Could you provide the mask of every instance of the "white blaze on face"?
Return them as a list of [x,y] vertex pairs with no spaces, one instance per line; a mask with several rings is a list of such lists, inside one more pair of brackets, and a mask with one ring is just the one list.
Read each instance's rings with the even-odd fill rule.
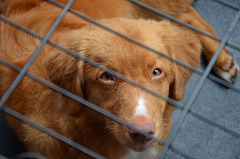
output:
[[141,97],[138,99],[138,103],[135,109],[135,113],[134,116],[140,115],[147,116],[148,116],[147,107],[146,109],[145,101],[143,97]]

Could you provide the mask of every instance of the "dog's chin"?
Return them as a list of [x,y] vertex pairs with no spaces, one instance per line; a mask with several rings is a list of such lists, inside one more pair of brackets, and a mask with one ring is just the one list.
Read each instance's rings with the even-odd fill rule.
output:
[[146,151],[146,150],[155,146],[154,144],[149,144],[151,145],[138,145],[132,146],[134,145],[128,146],[127,147],[132,150],[137,152],[141,152]]
[[147,150],[148,149],[155,147],[157,144],[157,143],[151,140],[151,141],[144,143],[143,144],[134,142],[130,140],[129,139],[127,143],[125,143],[125,147],[127,147],[127,148],[136,152],[142,152]]

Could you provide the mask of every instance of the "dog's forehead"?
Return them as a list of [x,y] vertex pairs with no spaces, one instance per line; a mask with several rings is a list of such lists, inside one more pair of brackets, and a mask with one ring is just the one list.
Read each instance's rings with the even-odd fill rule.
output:
[[104,49],[101,53],[99,48],[99,53],[95,56],[91,58],[100,64],[109,68],[127,77],[127,78],[137,80],[137,78],[142,78],[143,76],[147,78],[150,77],[151,73],[152,72],[154,68],[159,67],[164,70],[168,72],[167,64],[168,66],[169,61],[161,56],[137,45],[132,43],[128,43],[128,45],[121,43],[113,43],[110,48]]
[[[156,66],[169,62],[161,56],[144,47],[146,46],[164,54],[168,54],[168,52],[164,42],[164,39],[159,36],[159,32],[161,32],[161,29],[158,29],[159,25],[157,25],[154,21],[153,25],[146,23],[142,24],[141,21],[132,21],[124,20],[124,22],[115,24],[116,26],[112,24],[106,24],[114,30],[118,31],[119,33],[137,41],[136,43],[132,41],[116,34],[100,28],[93,27],[88,30],[87,34],[85,34],[81,49],[85,50],[85,56],[88,58],[114,70],[124,74],[124,72],[130,72],[139,69],[143,71],[151,69]],[[142,43],[144,46],[137,45],[137,43]]]
[[[122,35],[118,35],[109,31],[103,29],[99,29],[89,32],[85,41],[89,51],[89,56],[93,56],[99,59],[105,59],[107,60],[115,58],[127,60],[125,59],[133,59],[137,60],[142,57],[149,58],[155,58],[159,56],[153,54],[157,54],[145,48],[147,47],[160,52],[167,53],[167,50],[163,40],[158,34],[156,30],[146,30],[140,27],[135,27],[127,26],[123,26],[113,27],[113,29]],[[148,29],[150,27],[147,25]],[[155,28],[157,27],[152,27]]]
[[[97,42],[90,47],[89,55],[88,56],[93,60],[101,64],[111,68],[121,70],[127,67],[128,68],[136,68],[153,67],[159,59],[163,59],[161,56],[135,43],[129,41],[123,38],[115,36],[106,36],[104,39],[104,37],[98,42]],[[160,52],[164,52],[167,53],[167,51],[163,44],[162,44],[158,38],[157,42],[151,39],[143,39],[140,34],[136,39],[137,40],[141,42],[145,45],[154,49]]]

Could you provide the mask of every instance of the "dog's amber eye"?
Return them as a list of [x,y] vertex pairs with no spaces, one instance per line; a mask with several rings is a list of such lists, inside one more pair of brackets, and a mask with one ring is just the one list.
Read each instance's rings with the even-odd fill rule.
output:
[[156,77],[161,75],[161,73],[162,73],[160,69],[155,69],[154,71],[153,69],[152,76],[152,77]]
[[106,72],[104,73],[99,77],[103,80],[106,81],[110,81],[114,80],[112,75],[109,73]]

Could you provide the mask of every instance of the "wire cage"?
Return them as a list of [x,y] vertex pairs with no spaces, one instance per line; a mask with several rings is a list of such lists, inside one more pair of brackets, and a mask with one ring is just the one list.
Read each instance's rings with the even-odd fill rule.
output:
[[[157,96],[176,106],[177,109],[174,114],[173,119],[172,131],[166,143],[155,138],[155,140],[164,146],[157,159],[240,159],[240,86],[240,78],[237,78],[234,84],[230,84],[220,79],[210,72],[220,52],[224,45],[228,46],[231,50],[236,61],[240,64],[240,43],[240,2],[237,0],[231,0],[227,1],[221,0],[198,0],[193,4],[194,8],[198,10],[201,16],[214,27],[221,38],[217,38],[194,27],[180,21],[168,15],[143,4],[136,0],[128,0],[134,3],[150,10],[168,19],[176,22],[189,28],[190,29],[201,33],[220,42],[219,48],[212,59],[208,64],[202,63],[200,68],[196,69],[182,63],[170,57],[165,57],[194,71],[195,73],[189,81],[186,87],[185,96],[183,102],[176,102],[168,98],[155,94]],[[49,40],[50,37],[63,17],[67,12],[71,12],[76,15],[95,24],[96,25],[122,37],[163,56],[166,56],[149,47],[119,33],[101,24],[94,20],[71,9],[69,9],[70,5],[75,0],[69,0],[69,4],[65,6],[53,0],[45,0],[63,9],[62,13],[56,21],[46,36],[43,37],[11,21],[0,14],[0,20],[10,24],[37,38],[41,39],[41,43],[28,62],[22,69],[0,59],[0,63],[5,65],[19,72],[20,73],[0,101],[1,116],[3,113],[7,113],[31,125],[77,149],[95,158],[104,158],[98,154],[79,144],[74,142],[63,136],[51,130],[28,119],[24,116],[4,106],[4,105],[23,77],[27,76],[72,99],[83,104],[92,109],[118,122],[131,128],[132,126],[121,119],[91,103],[59,87],[28,73],[28,69],[34,61],[43,47],[47,43],[95,66],[105,70],[117,77],[130,83],[144,90],[154,94],[155,93],[113,71],[101,66],[97,63],[81,56]],[[45,158],[41,154],[29,153],[24,153],[24,148],[19,148],[16,137],[6,125],[4,119],[1,117],[0,140],[3,143],[0,147],[0,158],[4,159],[8,157],[19,158]]]

